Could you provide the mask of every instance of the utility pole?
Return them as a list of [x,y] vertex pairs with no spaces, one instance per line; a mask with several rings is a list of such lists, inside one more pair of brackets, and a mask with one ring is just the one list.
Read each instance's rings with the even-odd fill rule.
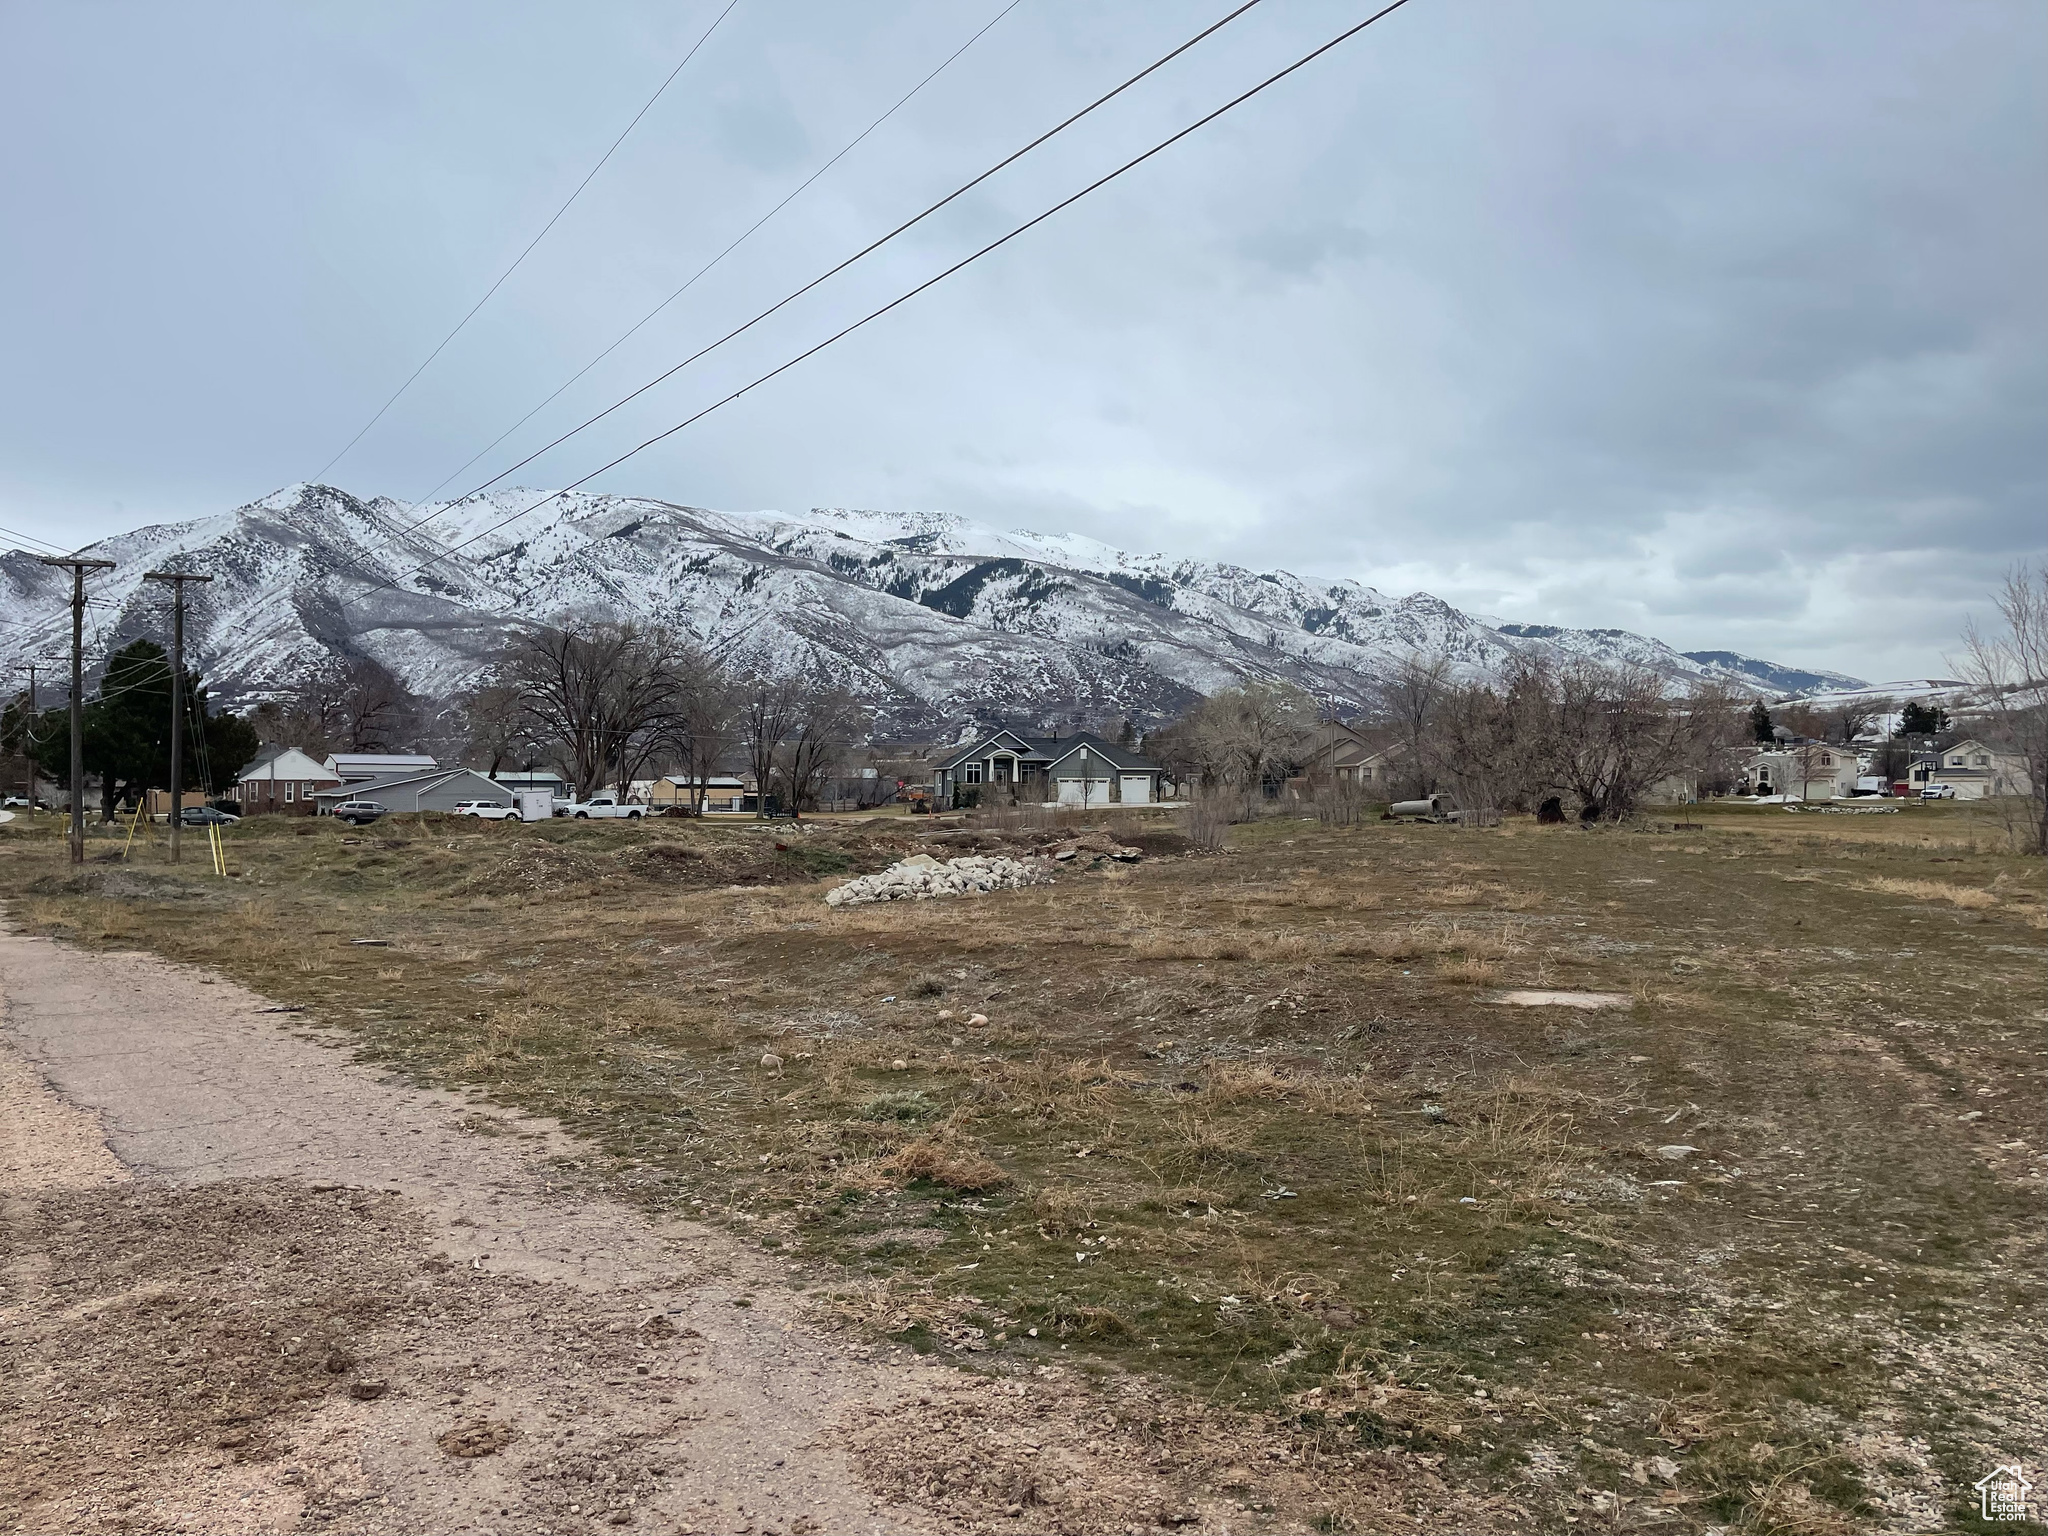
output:
[[[32,743],[39,711],[37,693],[37,663],[31,661],[25,664],[28,675],[28,726]],[[37,767],[33,749],[26,755],[29,766],[27,784],[23,787],[32,824],[37,813],[36,796]]]
[[179,863],[182,811],[182,733],[184,712],[183,679],[184,585],[188,582],[211,582],[212,576],[185,572],[145,571],[145,579],[169,582],[173,592],[173,626],[171,662],[170,797],[169,852],[171,862]]
[[82,749],[82,710],[83,702],[82,653],[85,573],[90,569],[111,569],[115,562],[71,556],[42,556],[41,564],[69,568],[73,571],[71,679],[70,708],[70,862],[76,865],[84,862],[84,779]]
[[23,786],[31,821],[36,813],[35,796],[35,764],[34,757],[35,727],[38,708],[36,671],[38,664],[32,660],[22,664],[28,675],[26,724],[14,739],[13,745],[18,749],[25,740],[29,744],[25,755],[29,764],[29,775]]

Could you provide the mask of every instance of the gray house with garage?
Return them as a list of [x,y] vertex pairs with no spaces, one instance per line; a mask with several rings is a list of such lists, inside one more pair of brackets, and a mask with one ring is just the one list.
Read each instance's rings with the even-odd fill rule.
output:
[[317,814],[330,815],[338,804],[353,800],[374,801],[393,813],[452,812],[458,804],[469,801],[488,801],[506,806],[515,803],[512,789],[473,770],[443,768],[421,773],[403,773],[365,780],[315,792]]
[[1159,765],[1135,751],[1086,732],[1063,737],[1036,737],[1003,729],[954,750],[933,767],[934,804],[941,809],[966,804],[1055,804],[1078,807],[1151,804],[1163,799],[1163,771]]

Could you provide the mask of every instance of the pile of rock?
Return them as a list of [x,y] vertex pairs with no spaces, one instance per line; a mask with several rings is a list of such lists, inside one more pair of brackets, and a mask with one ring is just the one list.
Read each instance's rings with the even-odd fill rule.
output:
[[829,905],[840,906],[884,901],[966,895],[1030,885],[1046,878],[1045,865],[998,856],[965,856],[942,862],[928,855],[918,853],[878,873],[858,877],[828,892],[825,899]]
[[1106,858],[1122,862],[1135,862],[1143,856],[1140,849],[1119,843],[1104,833],[1087,833],[1058,843],[1050,851],[1050,857],[1061,862]]

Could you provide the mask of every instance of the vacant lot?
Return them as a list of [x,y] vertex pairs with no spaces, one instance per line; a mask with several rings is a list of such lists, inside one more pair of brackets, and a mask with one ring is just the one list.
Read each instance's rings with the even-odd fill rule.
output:
[[[1277,1522],[1366,1529],[1344,1490],[1383,1467],[1499,1508],[1503,1525],[1809,1532],[1970,1527],[1968,1485],[2000,1460],[2039,1463],[2048,1437],[2042,1394],[2043,870],[2007,855],[1971,806],[1860,816],[1707,808],[1680,830],[1454,829],[1274,819],[1235,829],[1227,852],[1193,851],[1162,817],[1109,829],[1148,850],[1137,864],[1076,859],[1049,885],[964,900],[827,909],[830,884],[910,852],[1021,851],[1031,839],[894,818],[804,827],[570,824],[250,822],[229,832],[229,878],[211,876],[199,838],[181,869],[99,838],[75,876],[51,827],[0,831],[0,891],[16,924],[91,946],[142,947],[219,970],[358,1039],[367,1053],[433,1085],[474,1085],[588,1138],[616,1191],[837,1267],[832,1307],[976,1373],[1020,1373],[1051,1359],[1099,1372],[1104,1398],[1244,1429],[1242,1465],[1218,1460],[1214,1490]],[[876,1448],[869,1465],[889,1491],[973,1519],[971,1448],[957,1467]],[[1503,1006],[1509,988],[1620,994],[1608,1008]]]

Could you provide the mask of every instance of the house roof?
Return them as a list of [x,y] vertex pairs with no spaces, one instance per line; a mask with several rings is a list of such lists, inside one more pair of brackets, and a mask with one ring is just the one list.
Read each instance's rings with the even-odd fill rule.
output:
[[[255,759],[237,777],[237,782],[275,777],[295,780],[308,779],[333,780],[336,776],[322,764],[300,749],[273,744],[260,751]],[[273,765],[284,765],[295,758],[299,761],[280,772],[275,770]]]
[[939,771],[948,770],[962,762],[985,757],[994,751],[1017,754],[1021,760],[1042,762],[1050,760],[1043,748],[1047,739],[1027,737],[1008,730],[1002,730],[960,747],[937,765]]
[[336,772],[362,770],[370,772],[395,772],[407,770],[432,770],[440,766],[432,756],[421,754],[332,754],[323,765]]
[[1121,772],[1160,772],[1158,764],[1136,752],[1106,741],[1090,732],[1046,743],[1055,750],[1050,757],[1053,768],[1075,755],[1084,747],[1094,756],[1100,757]]
[[697,779],[681,775],[664,775],[661,781],[680,787],[691,787],[700,784],[706,787],[744,788],[744,781],[739,777],[727,775],[714,775],[708,778]]
[[949,771],[964,762],[987,758],[993,752],[1014,753],[1020,761],[1053,766],[1073,755],[1083,746],[1115,768],[1130,772],[1159,771],[1159,765],[1142,755],[1086,732],[1064,737],[1033,737],[1003,729],[956,751],[936,765],[936,772]]
[[355,781],[329,789],[316,792],[316,799],[332,799],[343,800],[375,797],[377,793],[405,786],[421,786],[421,792],[440,786],[448,781],[466,776],[475,779],[480,787],[500,794],[509,793],[508,788],[473,770],[462,768],[442,768],[424,772],[392,774],[372,779]]

